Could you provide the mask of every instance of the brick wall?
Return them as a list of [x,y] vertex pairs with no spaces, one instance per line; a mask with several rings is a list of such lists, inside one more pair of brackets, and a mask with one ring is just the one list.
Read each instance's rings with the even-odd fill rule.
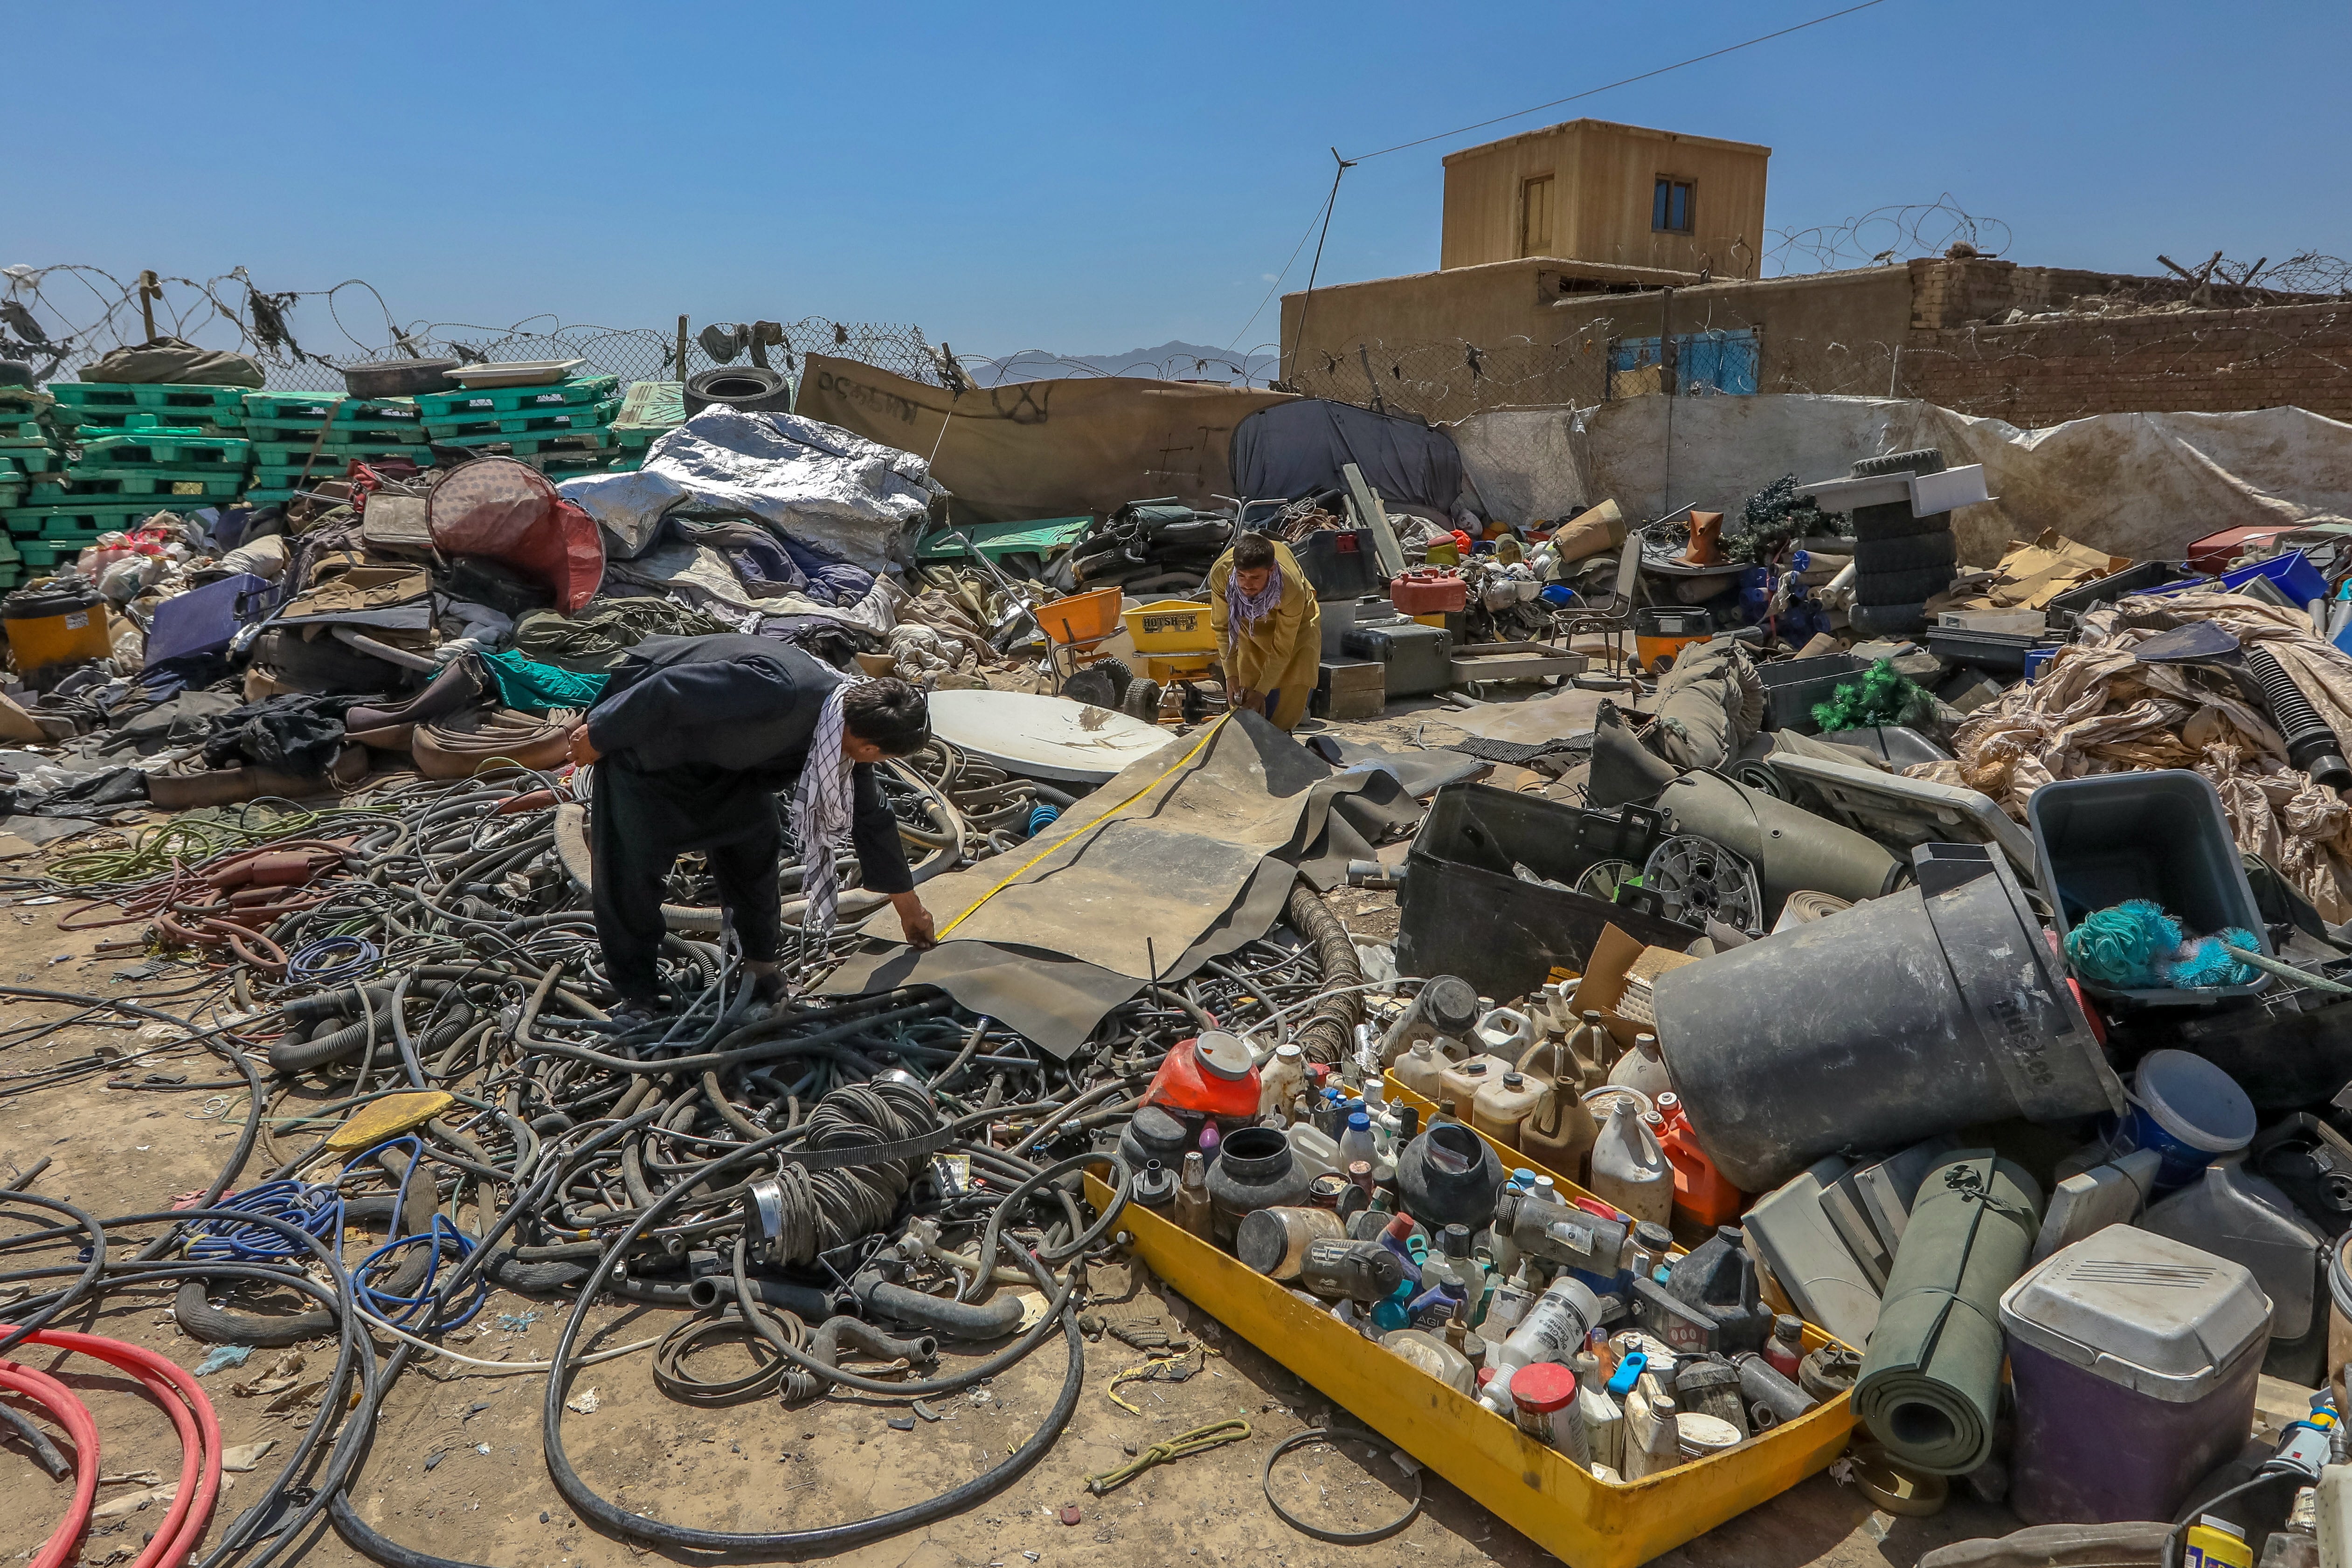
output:
[[[1997,326],[1980,324],[1912,330],[1901,352],[1899,380],[1904,394],[2021,426],[2046,425],[2092,414],[2129,412],[2227,412],[2290,404],[2352,422],[2352,298],[2320,303],[2222,309],[2188,309],[2106,318],[2081,317]],[[1925,311],[1915,298],[1915,320],[1942,309],[1969,286],[1948,278]]]

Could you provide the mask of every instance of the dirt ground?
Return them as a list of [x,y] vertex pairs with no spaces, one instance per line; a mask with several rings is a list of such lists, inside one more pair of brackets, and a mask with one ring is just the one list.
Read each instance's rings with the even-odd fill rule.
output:
[[[1372,1546],[1336,1548],[1291,1531],[1270,1513],[1258,1486],[1265,1457],[1280,1439],[1334,1417],[1329,1402],[1133,1265],[1097,1270],[1092,1282],[1111,1318],[1156,1315],[1202,1345],[1188,1378],[1127,1385],[1135,1415],[1107,1396],[1111,1376],[1146,1358],[1108,1336],[1086,1349],[1084,1390],[1069,1429],[1026,1477],[945,1521],[841,1554],[841,1561],[877,1568],[999,1568],[1106,1563],[1139,1568],[1269,1560],[1282,1568],[1541,1563],[1549,1555],[1433,1474],[1423,1515],[1400,1535]],[[670,1401],[653,1384],[649,1350],[588,1369],[577,1378],[563,1431],[575,1466],[602,1494],[654,1518],[726,1531],[809,1530],[916,1503],[978,1473],[1027,1439],[1060,1389],[1066,1362],[1057,1337],[992,1384],[940,1400],[908,1431],[890,1425],[905,1409],[845,1395],[787,1409],[772,1398],[712,1410]],[[655,1553],[587,1526],[557,1493],[541,1454],[542,1379],[428,1363],[395,1388],[351,1494],[363,1518],[404,1546],[467,1563],[555,1568],[633,1564]],[[127,1049],[136,1028],[74,1026],[0,1051],[0,1183],[49,1157],[33,1189],[103,1216],[154,1208],[208,1185],[235,1140],[243,1095],[215,1089],[110,1090],[97,1077],[63,1088],[11,1092],[10,1078],[103,1045]],[[1875,1513],[1858,1491],[1821,1476],[1659,1560],[1676,1568],[1906,1567],[1936,1544],[2016,1528],[2009,1514],[1964,1499],[1924,1522]],[[138,956],[92,954],[108,932],[61,934],[53,925],[58,904],[0,906],[0,983],[124,997],[189,984],[193,968],[123,979]],[[39,1349],[22,1359],[62,1376],[89,1404],[102,1436],[100,1506],[176,1475],[178,1446],[163,1415],[126,1379],[93,1372],[94,1364]],[[1361,1529],[1394,1515],[1412,1484],[1392,1456],[1359,1447],[1295,1450],[1275,1471],[1295,1510],[1336,1530]],[[315,1405],[273,1415],[271,1396],[241,1396],[284,1353],[256,1349],[245,1365],[205,1376],[228,1445],[278,1442],[257,1471],[229,1477],[212,1535],[257,1500]],[[48,1482],[15,1442],[0,1442],[0,1564],[30,1556],[63,1509],[70,1484]],[[530,1362],[551,1350],[568,1305],[499,1292],[453,1347],[484,1359]],[[127,1339],[194,1367],[207,1347],[179,1333],[162,1293],[112,1293],[58,1325]],[[1230,1417],[1249,1423],[1247,1438],[1156,1467],[1107,1496],[1089,1496],[1086,1479],[1174,1435]],[[166,1505],[153,1501],[99,1523],[79,1561],[92,1566],[131,1560]],[[677,1315],[618,1305],[597,1312],[598,1346],[659,1335]],[[1337,901],[1354,929],[1384,939],[1394,933],[1392,896],[1346,892]],[[322,1524],[287,1560],[314,1566],[364,1562]],[[142,1069],[217,1079],[216,1059],[194,1051]],[[63,1013],[57,1004],[0,999],[0,1026]],[[331,1366],[331,1345],[301,1346],[304,1382]],[[706,1376],[742,1364],[740,1349],[711,1350]]]

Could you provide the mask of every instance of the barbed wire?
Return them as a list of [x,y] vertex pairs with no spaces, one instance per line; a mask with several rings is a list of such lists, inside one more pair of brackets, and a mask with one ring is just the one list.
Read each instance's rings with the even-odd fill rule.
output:
[[1795,276],[1894,264],[1921,256],[1956,255],[1998,258],[2009,248],[2012,236],[2009,225],[1997,218],[1975,216],[1962,209],[1948,192],[1933,203],[1881,206],[1839,224],[1790,230],[1768,229],[1763,277]]

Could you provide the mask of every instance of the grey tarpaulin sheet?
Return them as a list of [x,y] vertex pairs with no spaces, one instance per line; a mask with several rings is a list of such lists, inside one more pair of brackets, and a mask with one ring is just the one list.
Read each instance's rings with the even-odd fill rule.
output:
[[1420,422],[1324,400],[1307,400],[1264,409],[1243,419],[1232,436],[1231,466],[1236,496],[1296,498],[1343,486],[1342,465],[1355,463],[1365,480],[1385,501],[1411,503],[1451,517],[1462,488],[1463,463],[1451,434]]
[[2041,1223],[2042,1196],[2037,1183],[2021,1167],[1981,1148],[1958,1154],[1927,1176],[1911,1207],[1853,1395],[1854,1413],[1898,1462],[1936,1474],[1962,1475],[1980,1466],[1991,1452],[2005,1343],[1999,1317],[1999,1297],[2023,1273]]
[[1030,845],[926,883],[921,891],[944,936],[940,947],[919,955],[895,944],[851,956],[824,984],[825,992],[843,995],[908,984],[938,984],[965,1007],[997,1018],[1058,1054],[1074,1051],[1109,1009],[1139,991],[1153,972],[1174,978],[1271,929],[1297,874],[1328,887],[1390,827],[1411,821],[1420,809],[1385,770],[1339,772],[1255,715],[1244,713],[1221,721],[1198,738],[1143,758],[1088,797]]
[[1630,517],[1653,517],[1686,505],[1724,511],[1736,528],[1748,494],[1790,473],[1803,482],[1842,476],[1859,457],[1936,446],[1952,465],[1983,464],[1992,504],[1961,509],[1953,517],[1963,561],[1991,565],[2012,539],[2032,540],[2048,528],[2094,549],[2137,559],[2179,559],[2190,540],[2230,527],[2287,526],[2352,520],[2352,425],[2288,406],[2240,413],[2105,413],[2035,430],[1958,413],[1921,401],[1761,393],[1754,396],[1621,399],[1596,409],[1559,408],[1477,417],[1517,422],[1491,436],[1456,428],[1474,480],[1491,506],[1490,486],[1512,493],[1494,470],[1522,472],[1528,493],[1567,497],[1570,475],[1583,476],[1582,499],[1616,498]]
[[787,413],[746,412],[713,404],[653,443],[639,472],[585,476],[562,482],[557,489],[597,518],[612,558],[626,560],[651,549],[665,514],[747,516],[763,521],[824,555],[880,571],[898,536],[925,515],[936,488],[923,459],[829,424]]
[[1470,416],[1450,426],[1470,482],[1487,517],[1519,527],[1570,518],[1601,497],[1590,492],[1581,411],[1564,409],[1501,410]]
[[1424,799],[1447,784],[1484,778],[1492,768],[1485,759],[1457,750],[1437,747],[1396,751],[1341,738],[1334,733],[1323,732],[1306,737],[1304,743],[1339,768],[1375,767],[1395,774],[1407,794]]

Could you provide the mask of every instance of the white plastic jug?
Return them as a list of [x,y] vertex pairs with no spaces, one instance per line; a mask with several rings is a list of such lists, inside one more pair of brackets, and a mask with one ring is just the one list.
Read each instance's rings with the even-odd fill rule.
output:
[[1634,1047],[1619,1059],[1608,1074],[1607,1083],[1638,1091],[1654,1103],[1660,1093],[1672,1092],[1673,1087],[1655,1034],[1643,1032],[1636,1035]]
[[1666,1225],[1671,1223],[1674,1192],[1673,1172],[1659,1144],[1630,1098],[1619,1098],[1591,1152],[1591,1191],[1634,1218]]
[[1431,1040],[1416,1041],[1406,1054],[1399,1057],[1390,1071],[1399,1084],[1433,1103],[1442,1094],[1440,1084],[1446,1064],[1444,1059],[1437,1055]]
[[1446,1068],[1441,1075],[1441,1092],[1433,1098],[1440,1100],[1450,1099],[1454,1102],[1457,1115],[1465,1122],[1469,1120],[1473,1104],[1479,1092],[1490,1083],[1499,1083],[1505,1075],[1517,1071],[1514,1061],[1508,1058],[1479,1054]]
[[1528,1015],[1515,1009],[1498,1007],[1489,1011],[1475,1028],[1475,1040],[1480,1049],[1489,1054],[1516,1058],[1536,1040],[1538,1030]]

